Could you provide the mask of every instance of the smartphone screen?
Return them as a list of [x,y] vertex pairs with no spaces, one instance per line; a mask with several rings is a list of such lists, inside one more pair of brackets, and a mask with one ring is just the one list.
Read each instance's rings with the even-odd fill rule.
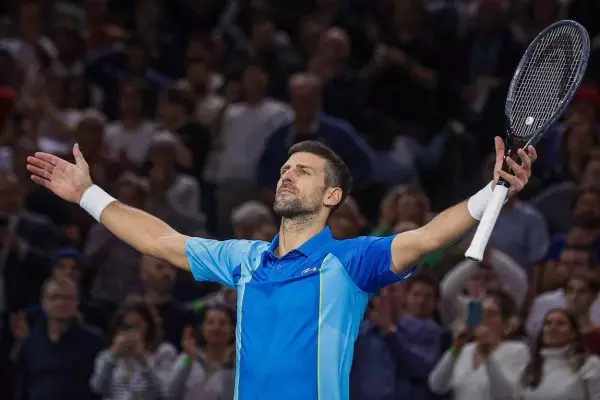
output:
[[470,301],[468,305],[468,309],[467,326],[471,329],[475,329],[482,321],[482,305],[481,301]]

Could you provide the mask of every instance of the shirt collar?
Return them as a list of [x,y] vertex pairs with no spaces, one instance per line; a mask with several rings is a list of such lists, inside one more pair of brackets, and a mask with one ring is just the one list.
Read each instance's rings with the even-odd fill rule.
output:
[[[322,246],[327,243],[334,240],[332,235],[328,226],[325,226],[321,231],[295,250],[296,251],[306,256],[319,251]],[[275,252],[279,245],[279,232],[273,239],[269,247],[269,252],[274,256],[276,256]]]

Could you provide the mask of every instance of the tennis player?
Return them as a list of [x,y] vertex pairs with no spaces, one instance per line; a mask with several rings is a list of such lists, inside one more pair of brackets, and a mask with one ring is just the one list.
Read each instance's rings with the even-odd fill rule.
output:
[[[282,217],[279,234],[271,242],[236,240],[221,241],[183,236],[160,220],[142,211],[120,203],[91,181],[88,166],[77,144],[73,149],[75,165],[47,153],[36,153],[27,159],[31,179],[64,199],[78,204],[119,238],[143,253],[165,260],[182,269],[191,271],[195,279],[212,281],[237,288],[238,300],[236,341],[237,345],[235,399],[246,400],[349,400],[349,377],[353,355],[353,347],[370,295],[387,285],[409,277],[414,271],[414,264],[423,256],[453,243],[474,226],[481,217],[492,193],[493,181],[468,200],[444,211],[422,228],[388,237],[362,237],[341,241],[335,240],[326,226],[328,217],[350,192],[351,178],[345,163],[331,150],[320,142],[306,141],[294,145],[289,152],[289,158],[281,169],[273,210]],[[501,177],[511,184],[510,195],[518,192],[527,184],[536,155],[535,149],[519,150],[521,165],[509,160],[515,175],[500,171],[505,146],[500,138],[496,138],[496,159],[494,181]]]

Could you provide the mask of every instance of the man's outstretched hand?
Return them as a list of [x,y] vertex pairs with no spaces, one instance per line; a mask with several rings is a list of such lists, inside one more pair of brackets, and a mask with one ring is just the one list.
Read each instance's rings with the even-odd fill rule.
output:
[[519,164],[511,158],[507,156],[506,161],[512,172],[510,173],[502,170],[505,150],[505,145],[503,141],[500,137],[495,137],[496,162],[494,168],[494,184],[498,182],[500,177],[510,184],[508,195],[510,197],[520,192],[527,184],[532,174],[532,165],[538,158],[537,153],[534,147],[530,146],[526,149],[520,149],[516,152],[521,160],[521,164]]
[[32,174],[31,179],[36,183],[49,189],[63,199],[75,203],[79,203],[82,196],[86,189],[93,185],[92,183],[89,171],[89,167],[83,156],[77,144],[73,146],[73,153],[75,160],[75,164],[70,163],[54,155],[37,151],[34,155],[27,158],[27,170]]

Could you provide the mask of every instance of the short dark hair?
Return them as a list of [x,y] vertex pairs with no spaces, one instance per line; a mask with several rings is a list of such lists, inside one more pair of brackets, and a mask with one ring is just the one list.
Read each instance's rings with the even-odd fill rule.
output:
[[344,161],[330,148],[326,145],[318,141],[310,140],[300,142],[292,146],[288,152],[288,156],[301,152],[310,153],[325,159],[326,163],[326,183],[328,187],[339,187],[342,191],[342,198],[338,204],[331,208],[334,212],[344,201],[351,191],[352,187],[352,177],[348,168]]
[[501,290],[496,290],[487,293],[486,298],[490,298],[494,300],[498,306],[500,310],[501,316],[505,319],[511,318],[517,314],[518,309],[516,304],[514,300],[505,292]]
[[147,331],[145,337],[143,338],[147,348],[153,351],[157,349],[162,340],[163,333],[156,316],[145,301],[141,298],[133,297],[134,298],[127,299],[116,312],[113,318],[110,330],[113,338],[118,334],[120,329],[123,325],[125,318],[128,314],[137,314],[147,323]]

